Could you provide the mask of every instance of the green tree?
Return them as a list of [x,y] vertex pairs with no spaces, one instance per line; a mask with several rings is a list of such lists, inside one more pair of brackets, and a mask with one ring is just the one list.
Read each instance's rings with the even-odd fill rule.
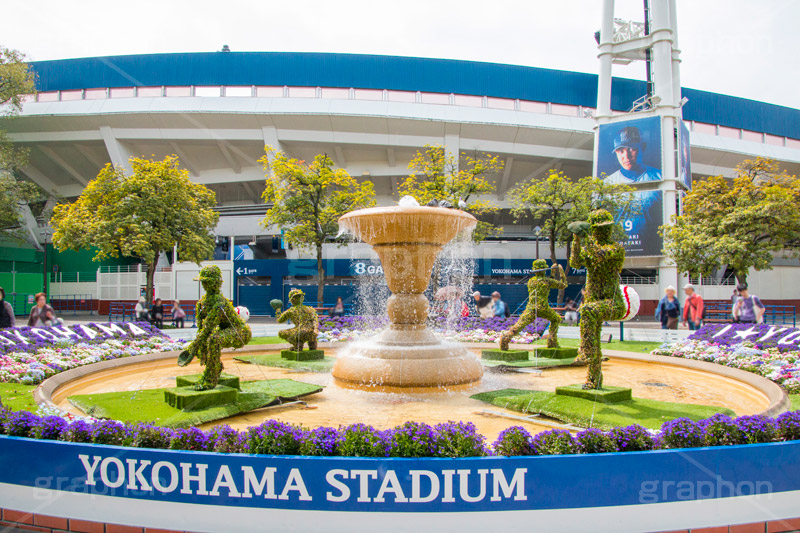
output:
[[729,180],[721,176],[714,176],[695,183],[692,191],[685,196],[683,203],[683,213],[672,220],[673,224],[661,226],[661,232],[664,238],[664,253],[675,262],[679,270],[694,275],[707,275],[726,265],[734,271],[738,282],[745,283],[750,270],[770,270],[775,254],[783,253],[800,257],[800,179],[780,170],[776,161],[763,158],[742,161],[737,167],[733,178]]
[[[24,239],[23,228],[24,224],[23,211],[26,206],[42,208],[47,197],[42,189],[30,182],[16,180],[13,175],[16,170],[25,166],[28,160],[28,150],[14,145],[9,139],[5,131],[0,128],[0,238],[18,241]],[[13,117],[20,113],[25,95],[35,94],[35,76],[21,52],[0,46],[0,117]],[[37,215],[42,209],[34,210]]]
[[266,147],[267,154],[260,160],[264,166],[267,176],[263,200],[270,206],[262,222],[262,226],[276,225],[284,231],[284,239],[293,246],[303,249],[313,249],[316,255],[318,279],[317,303],[320,307],[323,303],[325,270],[322,255],[323,244],[338,234],[338,219],[346,213],[356,209],[375,205],[373,183],[369,180],[360,183],[343,169],[335,169],[333,160],[325,154],[318,154],[311,163],[288,157],[285,153]]
[[[608,184],[598,178],[586,177],[573,181],[562,172],[551,169],[546,177],[521,183],[509,192],[509,200],[512,206],[512,213],[518,219],[531,219],[541,223],[543,234],[548,236],[550,259],[554,265],[557,259],[556,250],[559,245],[566,245],[569,258],[572,244],[572,232],[567,228],[571,222],[586,220],[591,212],[597,209],[606,209],[616,218],[627,216],[637,211],[632,188],[626,185]],[[615,224],[615,238],[619,241],[623,236],[620,226]],[[563,302],[564,288],[558,292],[558,303]]]
[[[20,113],[25,96],[35,94],[35,75],[21,52],[0,46],[0,117],[16,116]],[[6,132],[0,129],[0,175],[4,172],[11,173],[27,164],[28,156],[28,150],[14,145],[8,138]]]
[[[480,218],[497,210],[487,199],[480,196],[494,192],[495,186],[489,177],[502,171],[503,163],[498,157],[485,154],[476,158],[462,153],[461,165],[453,154],[447,153],[444,147],[437,145],[426,145],[424,151],[418,151],[407,167],[413,171],[399,187],[400,196],[411,195],[423,206],[433,200],[446,201]],[[490,235],[499,233],[500,229],[488,222],[480,219],[473,233],[474,242],[480,242]]]
[[215,245],[213,231],[220,215],[213,209],[216,204],[216,194],[203,185],[190,182],[188,171],[180,168],[178,158],[172,155],[161,161],[136,158],[130,158],[132,173],[128,176],[121,167],[105,166],[74,203],[56,205],[51,222],[54,229],[53,242],[58,251],[97,248],[95,260],[121,256],[139,257],[148,265],[146,298],[150,301],[157,262],[160,254],[177,248],[179,259],[199,263],[212,257]]

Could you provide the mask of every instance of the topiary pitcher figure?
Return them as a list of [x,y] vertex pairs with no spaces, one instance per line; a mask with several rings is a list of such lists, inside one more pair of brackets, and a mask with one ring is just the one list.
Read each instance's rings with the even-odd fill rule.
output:
[[602,208],[591,213],[588,223],[572,223],[569,229],[574,232],[570,265],[574,270],[586,266],[586,276],[585,297],[579,309],[580,315],[580,342],[579,355],[575,362],[588,364],[586,380],[583,389],[601,389],[603,384],[602,365],[602,354],[600,346],[601,329],[604,321],[621,319],[625,313],[625,306],[619,282],[619,276],[623,266],[625,255],[624,247],[612,240],[614,221],[610,213]]
[[547,348],[558,348],[558,330],[561,320],[557,312],[550,308],[549,303],[550,289],[562,289],[567,287],[566,276],[561,266],[557,264],[553,267],[557,273],[555,277],[546,276],[547,264],[544,259],[537,259],[532,264],[533,275],[527,283],[528,291],[528,302],[524,311],[513,326],[501,334],[500,341],[500,350],[507,350],[511,339],[527,326],[535,321],[538,316],[550,321],[550,331],[547,342]]
[[283,323],[290,319],[295,327],[278,331],[278,336],[290,343],[295,351],[302,351],[304,343],[308,343],[308,350],[317,350],[317,339],[319,332],[319,323],[317,313],[313,308],[303,305],[304,299],[304,293],[299,289],[292,289],[289,293],[288,297],[292,306],[277,317],[277,323]]
[[179,366],[187,366],[195,356],[199,357],[201,364],[205,366],[201,379],[195,387],[196,390],[208,390],[216,387],[223,368],[221,357],[221,348],[240,348],[250,341],[252,334],[250,329],[240,317],[229,300],[221,294],[222,276],[220,268],[215,265],[204,267],[197,278],[206,292],[196,305],[196,316],[198,332],[195,339],[179,357],[178,362]]

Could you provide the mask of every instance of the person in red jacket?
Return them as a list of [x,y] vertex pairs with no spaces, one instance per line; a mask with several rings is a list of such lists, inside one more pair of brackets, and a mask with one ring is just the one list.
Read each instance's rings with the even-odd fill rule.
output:
[[684,292],[686,296],[683,312],[683,323],[685,327],[688,323],[689,330],[696,330],[701,328],[704,311],[704,302],[702,297],[695,292],[693,285],[689,283],[684,286]]

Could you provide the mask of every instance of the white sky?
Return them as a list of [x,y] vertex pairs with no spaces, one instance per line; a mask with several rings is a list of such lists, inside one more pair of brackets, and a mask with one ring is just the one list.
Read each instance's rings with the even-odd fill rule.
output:
[[[597,63],[593,32],[598,29],[602,0],[402,0],[56,0],[29,0],[22,2],[4,2],[0,24],[0,45],[21,50],[34,60],[125,54],[214,51],[227,43],[233,51],[300,51],[362,53],[476,60],[596,73]],[[681,79],[684,86],[800,108],[800,0],[678,0],[679,38],[682,55]],[[617,0],[616,17],[642,21],[642,0]],[[625,67],[615,67],[614,76],[644,78],[642,62]]]

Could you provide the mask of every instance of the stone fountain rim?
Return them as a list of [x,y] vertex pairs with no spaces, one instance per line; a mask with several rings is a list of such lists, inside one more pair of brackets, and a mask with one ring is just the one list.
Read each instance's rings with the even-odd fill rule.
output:
[[407,215],[429,215],[433,214],[449,216],[449,217],[470,219],[477,224],[477,219],[471,214],[460,209],[428,206],[396,206],[379,206],[359,209],[345,214],[339,218],[339,222],[346,221],[363,216],[392,214]]

